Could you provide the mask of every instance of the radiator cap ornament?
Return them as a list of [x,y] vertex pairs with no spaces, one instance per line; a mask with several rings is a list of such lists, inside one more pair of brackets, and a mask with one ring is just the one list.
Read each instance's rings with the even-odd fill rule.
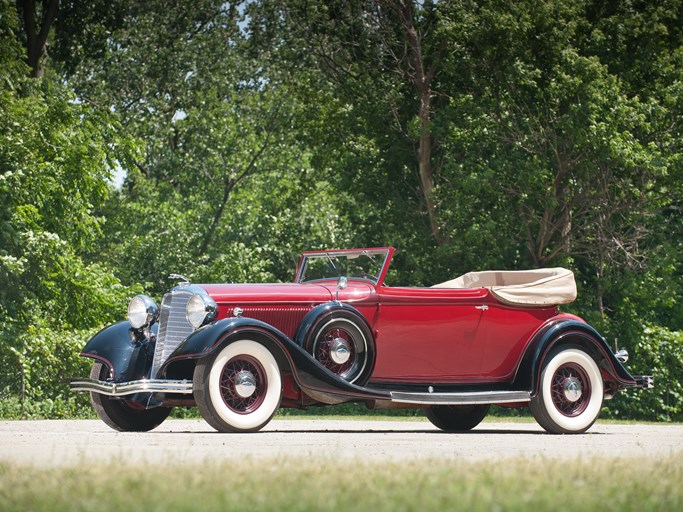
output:
[[187,286],[191,284],[190,280],[186,277],[180,274],[173,273],[168,276],[169,279],[173,280],[177,280],[181,281],[178,286]]

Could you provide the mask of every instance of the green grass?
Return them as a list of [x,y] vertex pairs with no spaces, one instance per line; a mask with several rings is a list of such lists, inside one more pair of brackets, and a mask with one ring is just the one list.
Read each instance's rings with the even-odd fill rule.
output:
[[259,511],[264,510],[293,511],[318,510],[322,511],[369,510],[374,512],[411,510],[516,511],[543,510],[656,511],[683,511],[683,463],[679,457],[663,459],[615,459],[565,461],[534,458],[482,463],[460,463],[456,461],[413,461],[401,463],[379,463],[344,461],[332,464],[290,459],[261,460],[247,459],[206,466],[164,467],[114,465],[101,468],[56,469],[52,470],[0,465],[0,510],[5,511],[164,511]]

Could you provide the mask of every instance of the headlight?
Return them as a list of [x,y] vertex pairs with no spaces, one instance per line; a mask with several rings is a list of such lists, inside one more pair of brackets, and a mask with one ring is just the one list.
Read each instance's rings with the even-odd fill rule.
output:
[[190,324],[196,329],[209,322],[215,319],[217,312],[217,306],[214,300],[207,295],[199,293],[192,296],[189,301],[186,308],[187,319]]
[[154,301],[149,297],[144,295],[136,295],[130,302],[128,306],[128,318],[133,328],[138,329],[149,326],[155,321],[157,320],[159,312],[158,308]]

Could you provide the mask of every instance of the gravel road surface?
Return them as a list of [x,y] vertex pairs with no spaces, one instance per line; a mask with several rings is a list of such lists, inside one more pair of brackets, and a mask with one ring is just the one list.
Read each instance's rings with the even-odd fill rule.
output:
[[249,458],[317,458],[322,462],[345,458],[375,461],[441,459],[477,461],[521,457],[532,457],[570,459],[600,457],[663,457],[671,455],[683,455],[683,425],[628,425],[596,424],[584,435],[562,436],[548,435],[534,423],[485,422],[468,434],[449,434],[441,432],[426,421],[307,420],[273,420],[262,432],[250,434],[218,434],[202,420],[169,420],[150,433],[117,433],[98,420],[0,421],[0,463],[46,467],[103,464],[198,464],[205,461],[226,462]]

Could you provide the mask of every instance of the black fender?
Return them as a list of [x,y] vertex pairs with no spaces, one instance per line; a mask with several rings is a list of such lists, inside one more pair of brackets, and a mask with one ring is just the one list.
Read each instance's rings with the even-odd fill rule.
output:
[[173,371],[173,366],[189,360],[195,360],[210,356],[231,343],[245,337],[257,340],[271,351],[282,371],[289,371],[297,384],[305,394],[314,400],[327,404],[336,404],[356,400],[385,400],[390,398],[389,393],[367,389],[350,383],[340,378],[319,363],[301,347],[279,330],[264,322],[252,318],[236,317],[221,320],[198,330],[188,337],[171,355],[159,370],[159,379]]
[[104,363],[110,370],[110,374],[114,382],[124,382],[138,380],[147,377],[151,366],[152,358],[149,341],[141,332],[133,328],[128,321],[123,321],[104,328],[92,337],[81,352],[81,356],[91,358]]
[[528,346],[521,360],[513,385],[515,389],[531,390],[532,396],[537,395],[541,372],[548,353],[554,348],[563,344],[578,345],[589,353],[596,361],[601,369],[609,374],[616,385],[617,389],[636,386],[636,381],[615,356],[603,336],[594,328],[587,323],[572,319],[551,321],[537,332]]
[[367,339],[367,358],[365,364],[351,380],[363,385],[368,381],[373,372],[376,358],[375,342],[371,326],[363,315],[351,305],[335,301],[318,305],[305,315],[294,335],[294,342],[308,353],[312,354],[314,339],[320,332],[327,321],[337,319],[344,319],[351,322],[363,337]]

